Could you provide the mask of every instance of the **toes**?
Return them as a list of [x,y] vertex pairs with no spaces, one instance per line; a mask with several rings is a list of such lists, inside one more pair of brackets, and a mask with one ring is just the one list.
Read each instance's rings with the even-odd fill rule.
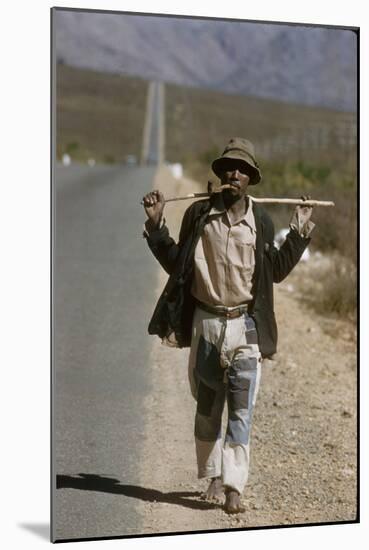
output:
[[224,509],[226,513],[231,514],[236,514],[245,512],[245,508],[241,505],[236,506],[232,505],[225,505]]
[[225,512],[229,514],[235,514],[245,512],[245,508],[241,503],[240,496],[234,491],[229,491],[226,496],[226,501],[224,507]]
[[223,493],[219,494],[209,494],[205,492],[200,495],[200,499],[203,500],[210,502],[218,503],[222,503],[224,500],[224,495]]

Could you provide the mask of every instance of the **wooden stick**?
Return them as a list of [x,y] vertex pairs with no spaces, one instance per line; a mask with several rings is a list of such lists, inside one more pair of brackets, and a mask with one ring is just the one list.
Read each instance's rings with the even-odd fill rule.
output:
[[[329,201],[307,200],[303,201],[302,199],[278,198],[258,198],[250,196],[251,200],[257,203],[280,204],[287,204],[309,206],[335,206],[335,202]],[[192,193],[184,196],[178,197],[172,197],[165,199],[165,203],[170,202],[182,200],[187,200],[195,198],[201,198],[210,197],[209,193]]]
[[331,201],[305,200],[300,199],[278,198],[260,198],[250,197],[254,202],[259,203],[282,204],[289,204],[307,206],[335,206],[335,202]]
[[[259,198],[250,196],[251,200],[257,203],[280,204],[287,204],[307,206],[324,206],[326,207],[331,206],[335,206],[334,202],[330,201],[304,200],[300,199],[280,198]],[[195,193],[191,193],[183,196],[177,197],[170,197],[165,199],[165,203],[170,202],[182,200],[186,200],[196,198],[205,198],[211,196],[211,194],[220,192],[224,189],[231,188],[232,186],[228,184],[223,185],[213,189],[211,182],[209,182],[211,191],[209,192]],[[142,200],[140,204],[144,204]]]
[[166,197],[165,202],[165,203],[174,201],[185,200],[195,198],[205,198],[210,196],[210,194],[205,192],[201,193],[193,193],[179,197],[171,197],[167,199]]

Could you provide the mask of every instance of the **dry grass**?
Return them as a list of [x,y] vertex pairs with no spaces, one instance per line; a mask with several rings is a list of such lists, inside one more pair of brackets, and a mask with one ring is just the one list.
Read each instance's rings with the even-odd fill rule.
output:
[[341,316],[347,316],[351,317],[356,313],[357,301],[357,290],[356,286],[357,278],[357,274],[355,266],[350,262],[344,258],[340,258],[339,261],[334,263],[333,268],[320,274],[320,288],[314,293],[313,302],[314,308],[321,313],[335,313]]
[[[321,162],[333,159],[338,160],[342,155],[342,146],[349,154],[351,163],[355,162],[355,135],[356,119],[354,114],[320,108],[298,105],[282,102],[221,93],[216,91],[170,85],[166,85],[167,159],[173,162],[179,161],[197,171],[202,164],[206,165],[222,152],[226,143],[231,136],[242,136],[251,139],[257,146],[258,157],[261,161],[279,158],[311,161],[312,158]],[[199,175],[192,172],[193,177]],[[325,144],[329,145],[328,151]]]
[[91,157],[98,162],[109,163],[122,161],[128,155],[140,156],[145,112],[146,106],[147,82],[141,79],[78,69],[59,64],[57,68],[57,85],[56,89],[57,109],[57,158],[61,157],[63,153],[69,153],[73,159],[83,161]]
[[318,313],[332,319],[344,319],[355,324],[357,309],[357,272],[356,265],[349,259],[336,252],[331,254],[314,252],[309,261],[304,263],[300,262],[293,272],[289,275],[288,280],[301,300]]

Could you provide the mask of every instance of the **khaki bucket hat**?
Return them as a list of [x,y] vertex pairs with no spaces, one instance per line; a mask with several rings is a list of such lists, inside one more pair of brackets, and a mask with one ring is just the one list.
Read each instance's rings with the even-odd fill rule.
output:
[[244,138],[235,137],[231,138],[221,156],[213,161],[212,168],[215,174],[220,178],[222,173],[226,170],[229,165],[231,160],[235,160],[242,161],[244,167],[245,173],[250,176],[250,181],[249,185],[254,185],[260,182],[261,178],[261,174],[258,163],[256,161],[254,147],[252,143]]

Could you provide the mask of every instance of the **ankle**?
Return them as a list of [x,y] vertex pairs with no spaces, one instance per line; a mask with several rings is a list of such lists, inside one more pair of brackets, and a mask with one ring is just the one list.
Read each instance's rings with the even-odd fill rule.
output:
[[228,486],[224,486],[224,489],[226,494],[231,494],[238,495],[239,497],[240,493],[237,490],[232,487]]

